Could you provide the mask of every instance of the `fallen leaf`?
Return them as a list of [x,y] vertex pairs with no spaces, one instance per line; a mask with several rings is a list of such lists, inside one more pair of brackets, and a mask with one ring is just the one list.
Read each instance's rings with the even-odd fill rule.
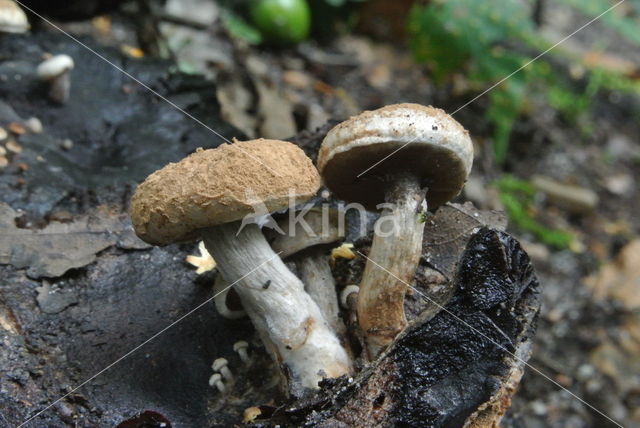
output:
[[25,134],[26,130],[25,126],[19,123],[15,122],[11,122],[10,124],[9,122],[8,129],[13,133],[19,135]]
[[640,388],[640,382],[637,375],[640,371],[640,359],[637,358],[640,353],[640,314],[634,313],[628,313],[623,319],[616,334],[608,338],[595,349],[591,352],[591,362],[597,369],[619,383],[619,388],[624,392],[635,390]]
[[249,90],[245,88],[241,81],[237,79],[233,79],[225,82],[220,82],[216,91],[217,98],[220,104],[222,117],[241,131],[250,138],[256,137],[256,130],[257,120],[254,114],[248,112],[253,107],[254,101],[253,96]]
[[205,246],[203,240],[199,242],[198,247],[200,254],[199,256],[192,255],[188,255],[185,259],[186,262],[197,268],[196,273],[201,274],[213,270],[216,266],[216,262],[207,250]]
[[464,204],[448,204],[440,207],[434,215],[427,218],[423,238],[423,253],[422,260],[441,273],[448,279],[452,279],[456,270],[458,260],[471,235],[480,227],[485,226],[499,230],[505,230],[507,222],[504,213],[493,211],[480,211],[475,208],[472,203],[468,202]]
[[640,307],[640,269],[640,240],[636,239],[625,246],[619,253],[616,259],[604,265],[600,268],[599,272],[585,279],[585,283],[592,291],[595,297],[601,299],[611,298],[619,301],[629,309],[634,309]]
[[305,89],[311,86],[312,82],[311,77],[307,74],[301,71],[295,70],[287,70],[282,72],[282,79],[285,84],[293,88],[298,89]]
[[349,260],[355,259],[355,254],[352,249],[355,246],[351,243],[344,243],[339,246],[331,250],[331,261],[334,262],[338,258],[343,258]]
[[293,115],[293,105],[276,88],[268,85],[257,77],[254,81],[259,98],[258,107],[262,122],[259,129],[260,135],[265,138],[287,138],[297,133],[297,130]]
[[44,228],[40,230],[21,229],[16,226],[15,219],[21,215],[6,204],[0,202],[0,264],[10,264],[17,268],[27,268],[27,275],[32,278],[61,276],[70,269],[82,267],[93,262],[97,253],[113,245],[135,249],[144,248],[148,246],[136,237],[127,216],[123,214],[116,215],[101,209],[91,214],[76,218],[73,222],[51,222]]

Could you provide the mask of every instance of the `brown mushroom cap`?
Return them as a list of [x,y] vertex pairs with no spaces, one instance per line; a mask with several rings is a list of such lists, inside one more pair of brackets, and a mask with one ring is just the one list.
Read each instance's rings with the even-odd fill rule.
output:
[[[396,104],[363,113],[353,117],[330,130],[322,143],[318,157],[318,167],[327,185],[340,199],[360,203],[370,209],[383,202],[385,191],[384,180],[401,172],[414,173],[421,181],[422,185],[428,187],[427,200],[430,209],[436,208],[456,196],[462,188],[470,171],[473,158],[473,146],[467,131],[456,121],[442,110],[416,104]],[[358,177],[363,172],[387,156],[385,160]]]
[[136,234],[146,242],[158,245],[194,239],[198,236],[197,230],[242,219],[246,214],[255,214],[254,207],[256,202],[264,204],[270,213],[288,207],[290,193],[296,196],[296,203],[302,203],[314,196],[320,185],[320,178],[311,161],[300,148],[291,143],[275,140],[257,139],[206,150],[200,149],[177,163],[172,163],[155,172],[139,185],[131,201],[130,214]]

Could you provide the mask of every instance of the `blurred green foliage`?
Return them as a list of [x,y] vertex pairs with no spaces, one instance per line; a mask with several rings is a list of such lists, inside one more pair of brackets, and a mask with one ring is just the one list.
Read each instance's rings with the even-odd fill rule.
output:
[[527,181],[519,179],[509,175],[505,175],[493,183],[499,193],[499,197],[511,222],[520,230],[530,232],[538,239],[545,244],[558,249],[568,249],[575,237],[571,234],[561,230],[548,228],[536,220],[533,214],[534,199],[536,191],[532,184]]
[[[533,108],[531,99],[540,99],[573,120],[588,110],[592,97],[602,88],[640,94],[640,82],[609,70],[581,64],[582,77],[577,81],[566,73],[558,73],[558,63],[566,70],[568,53],[559,45],[542,58],[536,58],[558,41],[548,41],[538,31],[531,15],[530,2],[518,0],[431,0],[425,4],[415,4],[409,16],[409,29],[412,50],[416,59],[428,65],[436,81],[445,82],[457,73],[464,73],[470,91],[482,91],[508,77],[494,89],[487,93],[488,103],[487,118],[493,126],[493,144],[496,160],[501,164],[506,158],[509,138],[515,121],[522,113]],[[640,19],[611,12],[602,17],[602,22],[614,30],[624,39],[640,46]],[[614,4],[608,0],[558,0],[593,19]],[[633,0],[632,6],[640,13],[640,0]],[[575,62],[579,58],[568,58]],[[521,71],[513,72],[526,65]]]

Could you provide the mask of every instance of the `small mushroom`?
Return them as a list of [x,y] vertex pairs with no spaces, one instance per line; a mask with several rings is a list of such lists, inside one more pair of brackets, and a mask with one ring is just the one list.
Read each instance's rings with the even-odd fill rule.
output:
[[340,303],[344,309],[350,309],[354,308],[356,303],[357,303],[357,299],[359,291],[359,285],[352,284],[345,287],[340,294]]
[[212,365],[212,369],[216,372],[220,372],[223,378],[228,381],[233,381],[233,376],[228,366],[228,360],[224,358],[217,358]]
[[377,209],[384,203],[382,213],[377,223],[371,248],[360,285],[358,301],[358,321],[367,339],[367,352],[370,358],[377,356],[405,327],[404,300],[406,284],[413,281],[421,252],[426,208],[435,209],[457,195],[463,186],[471,168],[473,157],[472,143],[467,131],[457,122],[442,110],[415,104],[398,104],[362,113],[334,127],[323,140],[318,157],[318,167],[328,188],[340,199],[363,204],[366,208]]
[[53,56],[39,64],[37,71],[38,78],[49,84],[49,98],[56,103],[62,104],[66,102],[69,97],[71,81],[70,76],[70,72],[74,67],[74,61],[69,55],[63,54]]
[[252,214],[256,198],[270,211],[289,208],[289,199],[293,195],[302,203],[314,196],[321,183],[314,166],[299,147],[283,141],[260,139],[219,146],[215,149],[200,150],[177,163],[168,165],[152,174],[137,188],[131,202],[130,213],[137,236],[149,243],[162,245],[202,237],[207,250],[217,262],[219,271],[227,280],[232,281],[246,311],[267,347],[289,381],[289,392],[296,394],[307,388],[318,388],[318,382],[324,377],[337,377],[352,372],[351,359],[326,321],[317,305],[304,290],[304,285],[286,266],[269,245],[257,224],[246,224],[240,231],[241,220]]
[[352,284],[345,287],[340,294],[340,302],[342,306],[348,313],[347,319],[347,323],[350,329],[357,325],[357,306],[359,290],[359,286]]
[[240,358],[243,363],[248,364],[250,361],[250,359],[247,352],[248,346],[249,346],[247,341],[242,340],[234,343],[233,348],[234,351],[238,353]]
[[222,274],[218,273],[215,280],[213,289],[214,293],[214,303],[219,314],[228,319],[239,319],[246,316],[246,312],[242,309],[234,309],[230,307],[228,299],[231,289],[228,282],[223,278]]
[[283,234],[276,234],[271,244],[274,251],[279,252],[282,258],[293,256],[302,281],[305,285],[305,289],[318,305],[325,318],[334,331],[341,335],[345,333],[345,327],[343,322],[340,318],[336,285],[329,262],[329,256],[325,252],[325,246],[344,238],[344,231],[340,229],[338,213],[335,209],[310,208],[306,213],[300,214],[302,221],[293,223],[290,217],[285,217],[277,223]]
[[219,373],[214,373],[209,379],[209,384],[212,388],[213,387],[215,386],[218,390],[218,391],[222,393],[226,392],[226,387],[222,380],[222,375]]
[[26,15],[19,5],[12,0],[0,0],[0,32],[9,33],[24,33],[29,30],[30,26]]
[[36,117],[30,117],[30,118],[25,121],[24,120],[24,125],[28,130],[30,132],[34,134],[39,134],[43,132],[43,126],[41,120]]

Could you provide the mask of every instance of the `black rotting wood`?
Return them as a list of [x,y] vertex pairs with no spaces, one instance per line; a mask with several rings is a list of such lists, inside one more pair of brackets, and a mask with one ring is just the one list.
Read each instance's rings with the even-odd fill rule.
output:
[[255,426],[270,426],[278,424],[289,426],[344,427],[394,426],[401,427],[460,427],[466,422],[473,426],[482,426],[508,407],[509,398],[522,373],[532,341],[539,308],[539,286],[527,256],[513,238],[503,232],[483,228],[471,238],[462,257],[456,280],[458,291],[444,309],[428,321],[423,318],[415,320],[388,351],[369,368],[351,380],[343,379],[326,383],[324,390],[312,398],[283,407],[272,419]]

